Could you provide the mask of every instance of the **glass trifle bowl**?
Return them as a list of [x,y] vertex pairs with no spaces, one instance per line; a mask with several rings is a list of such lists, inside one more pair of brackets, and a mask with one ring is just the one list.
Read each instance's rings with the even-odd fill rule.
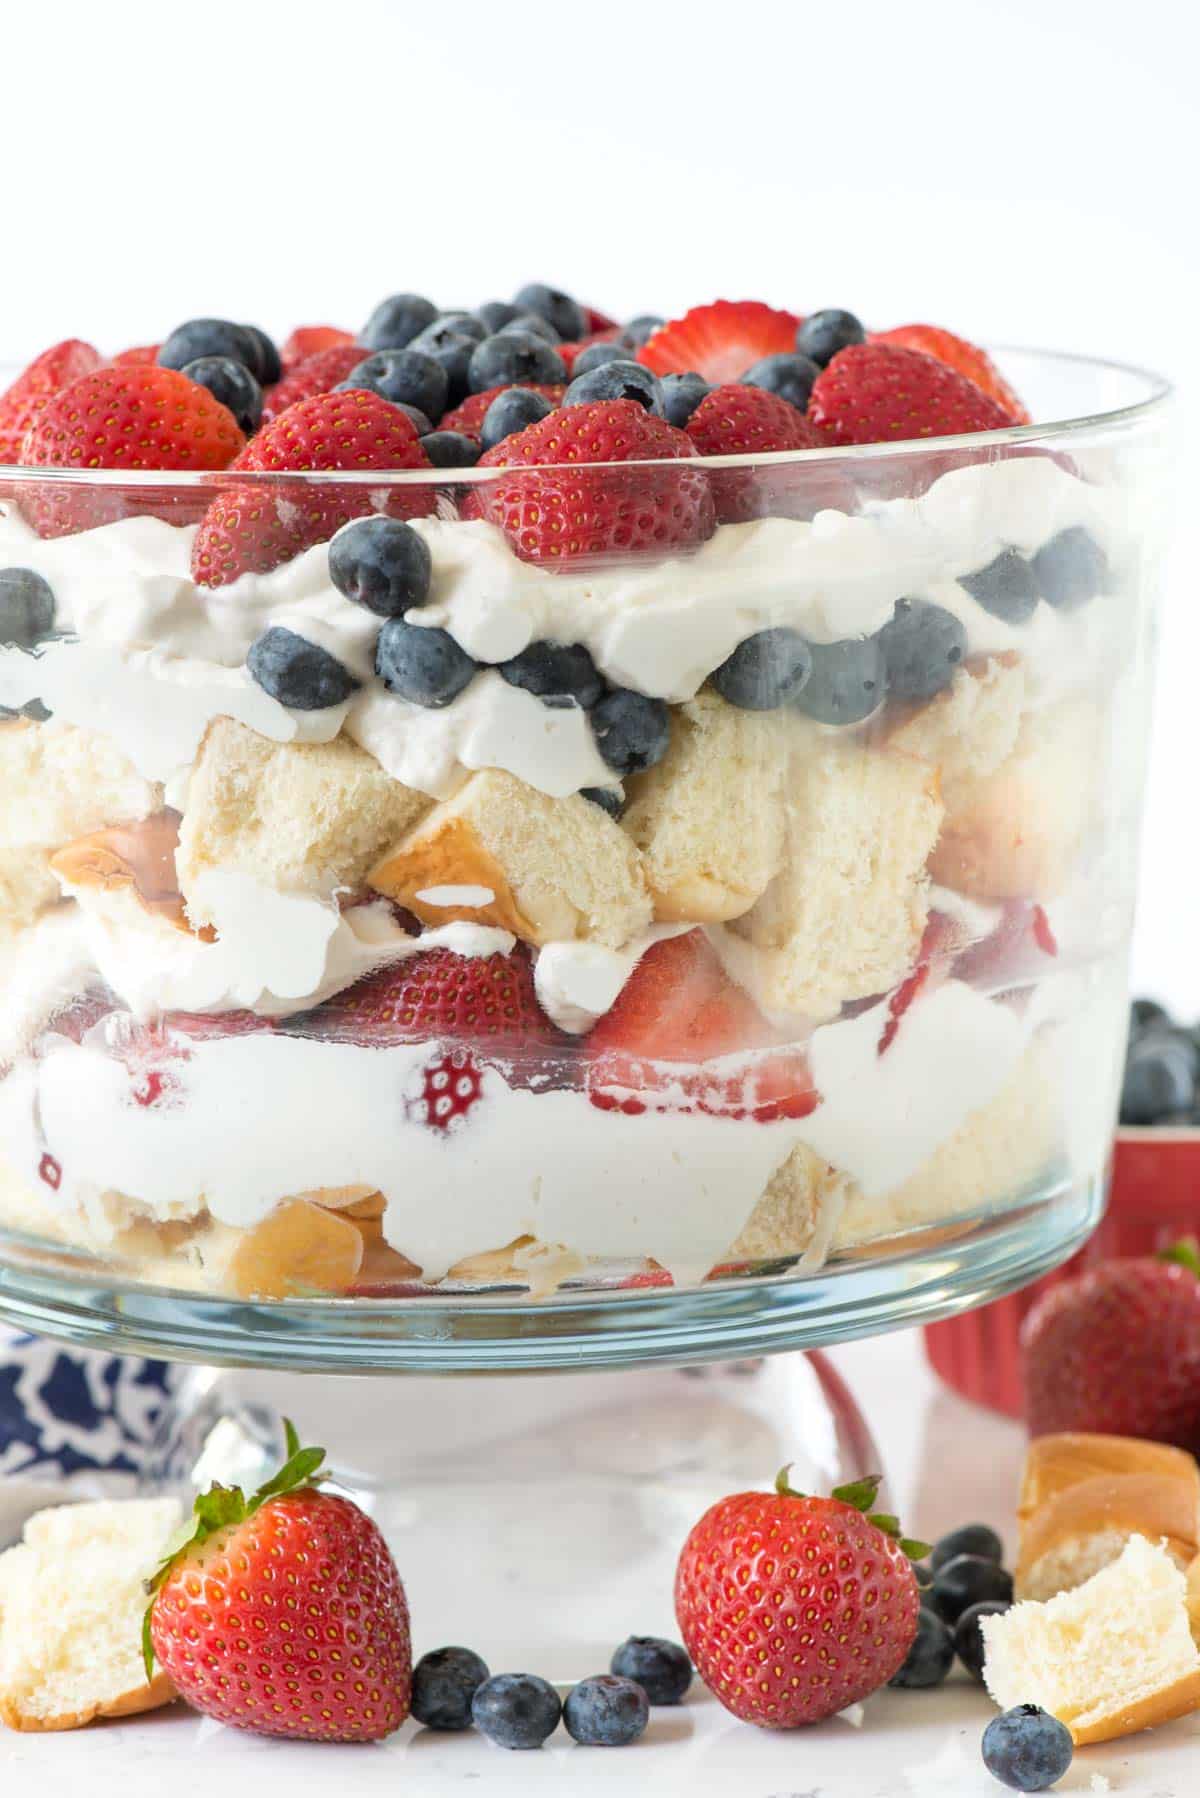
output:
[[[1070,1253],[1099,1215],[1122,1052],[1165,453],[1163,384],[1132,370],[1022,351],[1004,362],[1046,423],[956,438],[762,456],[462,472],[178,475],[7,468],[0,480],[0,1306],[34,1327],[228,1360],[427,1369],[684,1359],[820,1341],[945,1313],[1034,1276]],[[222,580],[224,545],[252,528],[295,548],[274,567]],[[526,536],[549,502],[581,525],[552,560],[530,560]],[[602,555],[586,527],[607,520]]]

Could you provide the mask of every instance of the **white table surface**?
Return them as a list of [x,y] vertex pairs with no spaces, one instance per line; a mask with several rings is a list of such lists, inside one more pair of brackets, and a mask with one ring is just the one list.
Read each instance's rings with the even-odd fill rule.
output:
[[[859,1727],[838,1719],[807,1730],[772,1734],[738,1723],[702,1690],[677,1710],[656,1710],[644,1740],[624,1752],[580,1749],[561,1730],[539,1754],[505,1753],[472,1734],[448,1737],[407,1725],[383,1747],[335,1748],[264,1740],[223,1728],[177,1707],[150,1716],[61,1735],[0,1734],[0,1791],[9,1797],[85,1789],[89,1798],[153,1798],[205,1788],[226,1798],[326,1798],[333,1779],[364,1795],[406,1793],[442,1798],[470,1790],[501,1794],[627,1793],[632,1798],[939,1798],[997,1798],[1002,1789],[981,1768],[978,1737],[994,1709],[980,1690],[957,1673],[940,1692],[883,1692],[867,1703]],[[906,1523],[928,1537],[969,1518],[991,1521],[1011,1540],[1013,1498],[1022,1450],[1021,1431],[942,1390],[925,1368],[916,1333],[842,1347],[832,1357],[851,1383],[873,1428]],[[1158,1731],[1082,1751],[1058,1790],[1066,1794],[1110,1790],[1124,1798],[1192,1798],[1200,1788],[1200,1719],[1188,1719]]]

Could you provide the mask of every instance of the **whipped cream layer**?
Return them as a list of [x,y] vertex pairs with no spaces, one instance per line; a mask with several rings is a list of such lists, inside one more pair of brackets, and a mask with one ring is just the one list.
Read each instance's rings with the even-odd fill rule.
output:
[[[551,572],[519,560],[499,530],[482,521],[424,519],[413,524],[431,549],[431,600],[412,621],[446,629],[482,664],[496,664],[541,639],[584,643],[610,681],[671,702],[687,701],[742,640],[765,628],[787,625],[818,643],[871,634],[886,623],[900,597],[931,600],[962,620],[970,656],[1016,651],[1025,661],[1031,706],[1100,678],[1121,647],[1112,617],[1130,553],[1122,499],[1112,488],[1088,485],[1048,456],[1033,454],[949,472],[919,498],[879,502],[857,515],[826,510],[810,522],[776,518],[723,526],[692,554]],[[218,590],[194,585],[189,572],[194,529],[138,517],[43,543],[10,503],[0,507],[0,566],[28,566],[43,575],[55,592],[58,629],[79,640],[48,644],[37,657],[0,651],[0,704],[16,707],[40,697],[63,719],[112,734],[146,777],[177,784],[211,718],[231,714],[274,740],[329,740],[344,727],[397,778],[436,797],[448,797],[471,768],[499,766],[553,795],[614,782],[596,750],[585,714],[549,708],[485,669],[450,706],[430,711],[393,698],[372,673],[377,618],[346,600],[330,583],[327,545],[318,545],[268,575],[248,575]],[[1090,531],[1108,556],[1113,590],[1071,613],[1040,602],[1029,621],[1015,626],[989,613],[958,582],[1010,547],[1030,555],[1058,532],[1077,525]],[[363,685],[350,702],[322,711],[289,711],[256,687],[243,666],[250,644],[271,625],[283,625],[337,655]]]
[[[444,1133],[421,1122],[419,1103],[429,1044],[377,1049],[262,1033],[206,1041],[180,1037],[181,1055],[169,1059],[170,1088],[151,1105],[133,1096],[141,1078],[105,1049],[105,1023],[76,1043],[57,1037],[0,1083],[0,1138],[25,1179],[55,1205],[97,1210],[104,1193],[127,1194],[141,1213],[162,1220],[208,1213],[226,1224],[250,1228],[290,1194],[361,1183],[386,1195],[386,1239],[436,1280],[463,1256],[530,1234],[585,1257],[655,1258],[681,1283],[701,1278],[734,1242],[775,1170],[800,1141],[837,1157],[870,1197],[897,1187],[1004,1083],[1029,1037],[1016,1013],[952,982],[915,1001],[886,1057],[875,1054],[884,1007],[815,1032],[811,1050],[823,1097],[805,1120],[766,1124],[659,1109],[635,1117],[594,1108],[583,1091],[522,1090],[494,1066],[484,1070],[481,1098],[460,1125]],[[936,1053],[938,1087],[930,1092],[929,1053]],[[50,1155],[57,1185],[43,1177]]]

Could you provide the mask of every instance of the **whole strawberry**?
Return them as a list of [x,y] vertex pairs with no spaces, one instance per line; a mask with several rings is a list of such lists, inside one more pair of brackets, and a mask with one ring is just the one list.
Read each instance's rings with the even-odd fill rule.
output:
[[1018,396],[987,353],[980,347],[944,328],[923,324],[911,324],[872,334],[871,342],[894,345],[922,352],[942,362],[973,382],[1008,413],[1014,424],[1029,424],[1030,415]]
[[[484,417],[495,398],[507,389],[503,386],[497,386],[467,396],[460,404],[444,414],[439,423],[439,429],[458,431],[479,438]],[[520,383],[539,394],[556,406],[560,405],[565,391],[565,385],[561,383]]]
[[973,433],[1010,427],[1014,421],[1006,410],[968,378],[940,360],[921,351],[887,343],[872,342],[852,345],[838,352],[813,385],[807,417],[830,445],[880,443]]
[[319,348],[298,363],[288,365],[282,379],[264,390],[263,423],[267,425],[293,405],[322,393],[333,391],[370,354],[368,350],[350,340]]
[[1061,1432],[1098,1432],[1161,1441],[1200,1455],[1200,1256],[1194,1244],[1181,1244],[1161,1256],[1110,1261],[1059,1284],[1040,1297],[1024,1321],[1022,1348],[1027,1420],[1033,1436]]
[[785,1467],[773,1493],[745,1492],[719,1501],[697,1522],[682,1549],[675,1584],[676,1614],[686,1648],[703,1679],[725,1707],[739,1718],[765,1727],[792,1728],[831,1717],[886,1684],[904,1662],[916,1632],[920,1601],[912,1560],[929,1552],[924,1544],[900,1537],[896,1518],[872,1511],[880,1480],[872,1475],[820,1498],[792,1491]]
[[0,464],[18,464],[22,459],[22,451],[26,436],[53,396],[82,376],[101,366],[102,359],[93,346],[80,340],[66,340],[52,346],[37,357],[0,396]]
[[239,1488],[214,1487],[196,1499],[188,1538],[173,1548],[151,1583],[153,1596],[144,1618],[143,1647],[148,1679],[156,1657],[187,1703],[219,1721],[260,1734],[324,1741],[375,1741],[395,1731],[409,1714],[411,1653],[407,1602],[394,1562],[376,1525],[350,1500],[318,1490],[323,1449],[301,1447],[291,1423],[287,1424],[288,1459],[280,1472],[248,1499]]

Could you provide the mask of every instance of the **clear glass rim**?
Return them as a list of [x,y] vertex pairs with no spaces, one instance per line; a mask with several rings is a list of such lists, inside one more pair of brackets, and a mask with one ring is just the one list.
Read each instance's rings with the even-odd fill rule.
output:
[[[1175,392],[1170,379],[1138,365],[1081,353],[1011,345],[993,346],[1000,355],[1010,353],[1132,378],[1145,388],[1141,397],[1117,408],[1063,419],[982,432],[837,447],[696,458],[694,463],[638,460],[587,467],[653,471],[675,466],[727,469],[859,467],[876,461],[1023,446],[1061,446],[1074,438],[1101,429],[1134,424],[1165,410]],[[241,470],[200,471],[43,468],[20,464],[0,464],[0,474],[6,482],[94,487],[150,488],[186,491],[198,488],[214,490],[236,486],[258,488],[342,485],[377,489],[435,486],[441,489],[485,485],[514,470],[494,468],[393,470],[267,471]],[[563,465],[531,465],[514,472],[527,473]]]

